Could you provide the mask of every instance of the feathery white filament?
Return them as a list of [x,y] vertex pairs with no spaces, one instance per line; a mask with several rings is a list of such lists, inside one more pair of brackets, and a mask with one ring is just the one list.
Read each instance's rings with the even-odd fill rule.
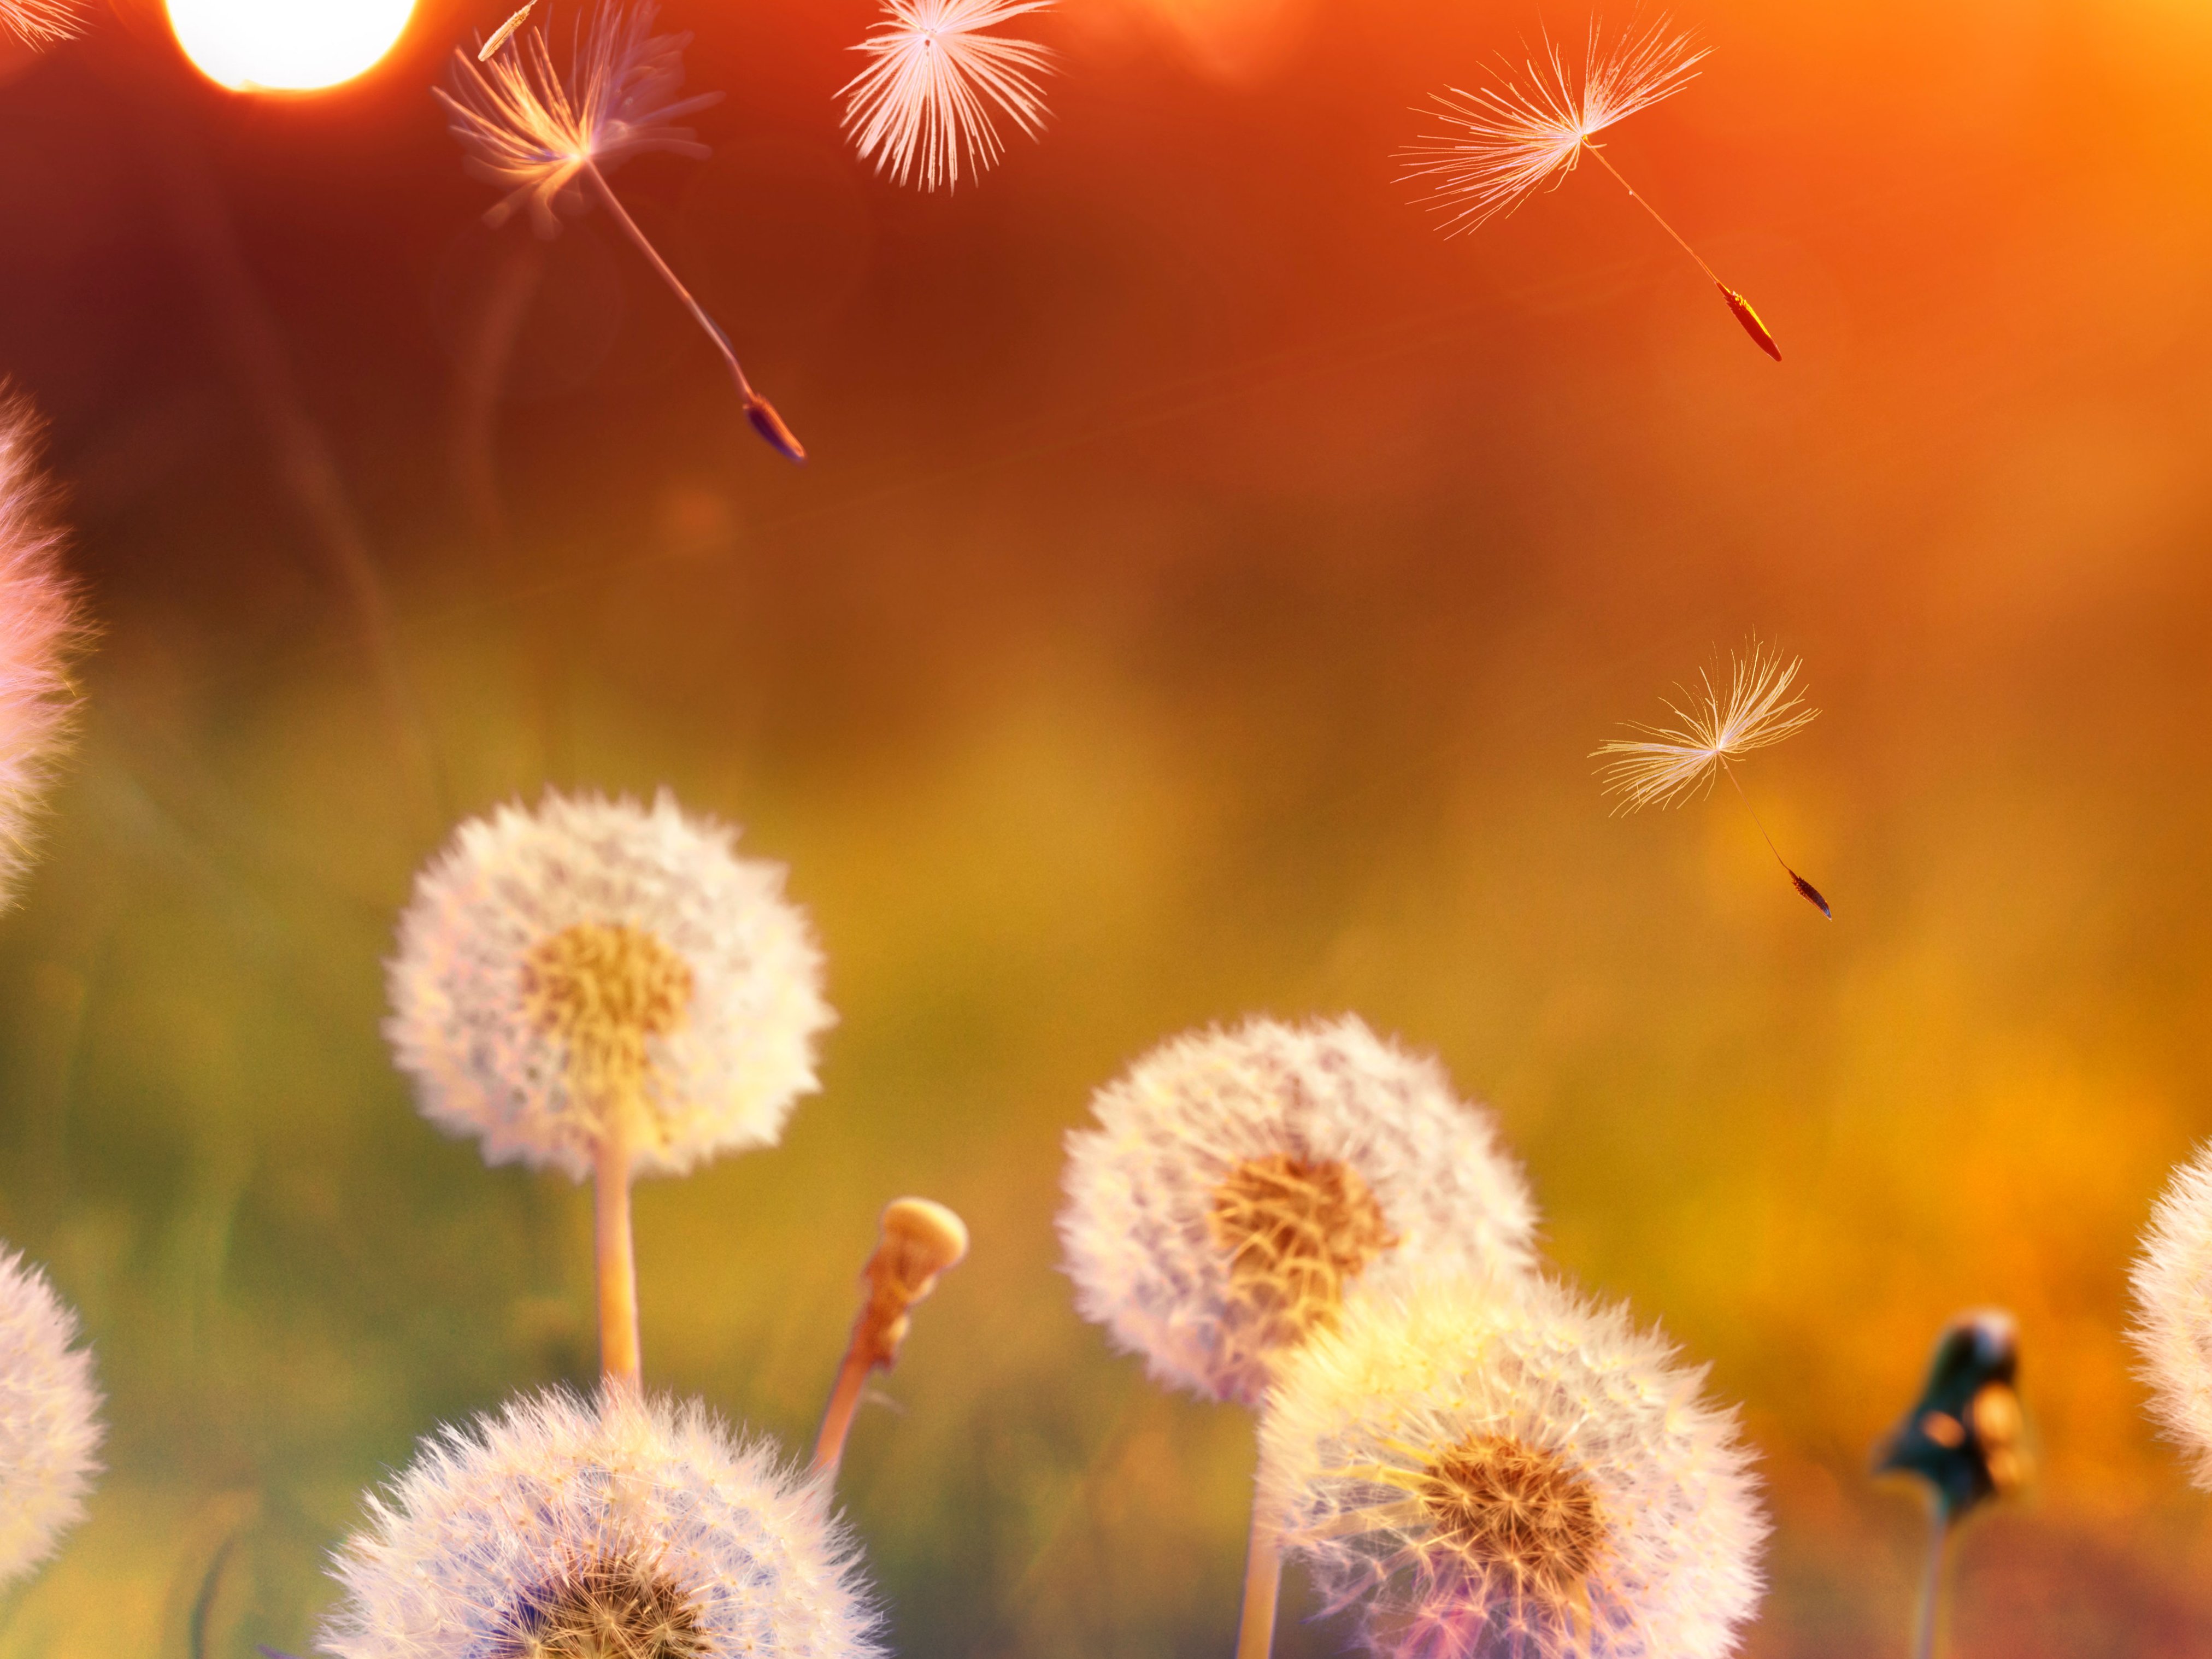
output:
[[1403,178],[1434,180],[1428,201],[1447,210],[1447,234],[1468,232],[1513,207],[1543,183],[1574,170],[1588,142],[1597,133],[1682,90],[1705,55],[1662,17],[1641,34],[1626,35],[1607,46],[1593,22],[1578,78],[1569,68],[1559,45],[1546,40],[1540,55],[1527,60],[1525,76],[1471,92],[1455,87],[1438,95],[1433,114],[1454,131],[1428,135],[1398,153],[1408,167]]
[[1757,1556],[1767,1531],[1734,1417],[1700,1399],[1704,1372],[1680,1365],[1662,1337],[1636,1330],[1622,1310],[1597,1309],[1551,1281],[1533,1278],[1503,1297],[1489,1285],[1435,1279],[1401,1296],[1370,1296],[1347,1310],[1340,1327],[1286,1359],[1261,1420],[1258,1509],[1280,1524],[1286,1554],[1307,1563],[1331,1613],[1355,1608],[1366,1649],[1385,1659],[1711,1659],[1731,1652],[1761,1593]]
[[2143,1361],[2140,1374],[2154,1390],[2153,1412],[2167,1432],[2187,1452],[2195,1484],[2212,1490],[2212,1142],[2209,1142],[2176,1170],[2154,1210],[2130,1276],[2138,1317],[2130,1334]]
[[83,27],[84,18],[72,0],[0,0],[0,27],[4,27],[33,47],[44,47],[75,35]]
[[474,174],[509,191],[487,216],[496,224],[526,204],[541,235],[558,229],[554,209],[570,205],[584,167],[594,165],[604,173],[630,156],[657,150],[702,159],[712,153],[675,122],[719,100],[719,91],[679,99],[683,55],[690,34],[653,35],[655,7],[649,1],[632,8],[609,0],[577,27],[569,75],[565,80],[556,68],[543,30],[532,25],[515,38],[513,49],[483,63],[456,52],[453,92],[434,88]]
[[1282,1350],[1333,1321],[1339,1305],[1440,1269],[1510,1278],[1528,1268],[1534,1210],[1520,1171],[1501,1149],[1488,1115],[1458,1100],[1439,1065],[1376,1037],[1358,1018],[1293,1026],[1264,1019],[1177,1038],[1153,1050],[1093,1098],[1097,1127],[1071,1133],[1059,1230],[1080,1313],[1107,1327],[1118,1347],[1143,1355],[1155,1380],[1211,1398],[1257,1403]]
[[835,1018],[821,995],[822,960],[804,915],[783,896],[783,866],[735,855],[733,829],[684,815],[665,790],[652,806],[549,792],[534,812],[511,806],[462,824],[447,849],[420,872],[386,975],[392,1013],[386,1026],[398,1066],[414,1079],[421,1110],[446,1131],[481,1136],[486,1161],[560,1169],[579,1181],[592,1170],[602,1106],[577,1085],[571,1039],[543,1018],[531,977],[549,942],[591,930],[630,940],[674,969],[688,999],[667,1018],[639,1030],[643,1120],[635,1124],[636,1173],[682,1173],[714,1154],[775,1144],[796,1097],[815,1090],[814,1040]]
[[37,463],[39,423],[28,405],[0,388],[0,904],[10,900],[30,861],[33,829],[42,797],[70,730],[76,694],[68,671],[69,658],[85,636],[76,592],[61,564],[62,534],[51,516],[52,489]]
[[1820,711],[1805,705],[1802,694],[1792,690],[1802,663],[1796,658],[1784,664],[1779,656],[1754,643],[1748,660],[1731,655],[1725,696],[1717,689],[1711,672],[1700,671],[1700,692],[1682,691],[1683,701],[1665,700],[1680,724],[1677,728],[1633,724],[1631,728],[1648,734],[1645,738],[1609,741],[1593,752],[1593,757],[1616,756],[1601,769],[1607,793],[1620,796],[1617,812],[1673,805],[1711,787],[1723,762],[1781,742],[1817,718]]
[[735,1441],[701,1402],[645,1399],[629,1388],[611,1386],[591,1401],[557,1390],[520,1399],[464,1428],[448,1428],[421,1443],[415,1462],[368,1504],[368,1526],[340,1550],[332,1569],[345,1594],[320,1632],[319,1650],[339,1659],[463,1659],[526,1654],[651,1654],[677,1659],[876,1659],[876,1620],[859,1578],[856,1547],[827,1510],[824,1490],[789,1473],[767,1442]]
[[78,1346],[79,1323],[40,1272],[16,1253],[0,1246],[0,1589],[50,1558],[62,1533],[81,1518],[102,1431],[97,1418],[100,1401],[88,1352]]
[[904,185],[918,174],[926,188],[957,187],[963,157],[972,175],[989,169],[1004,152],[993,118],[994,107],[1031,138],[1041,132],[1045,112],[1042,89],[1036,77],[1048,69],[1051,54],[1039,46],[981,33],[1016,16],[1047,9],[1053,0],[885,0],[886,17],[856,49],[873,60],[840,92],[847,101],[844,125],[863,160],[875,158],[878,169]]

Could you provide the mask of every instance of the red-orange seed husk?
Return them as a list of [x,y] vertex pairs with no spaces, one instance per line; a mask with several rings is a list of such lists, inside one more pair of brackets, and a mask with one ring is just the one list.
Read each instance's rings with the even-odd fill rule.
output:
[[1731,312],[1754,342],[1773,360],[1779,362],[1782,355],[1775,340],[1747,300],[1724,284],[1716,283]]
[[761,437],[793,462],[804,462],[806,458],[805,448],[777,412],[766,399],[754,392],[744,404],[745,416]]

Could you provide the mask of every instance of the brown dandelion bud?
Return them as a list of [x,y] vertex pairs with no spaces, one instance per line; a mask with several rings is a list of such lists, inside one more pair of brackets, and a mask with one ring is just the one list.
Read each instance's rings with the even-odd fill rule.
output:
[[887,1206],[881,1218],[881,1241],[861,1273],[868,1294],[854,1320],[848,1347],[818,1432],[812,1467],[817,1471],[836,1468],[863,1384],[872,1370],[893,1367],[910,1326],[909,1309],[933,1291],[939,1274],[964,1259],[969,1245],[968,1231],[957,1212],[925,1198],[902,1198]]

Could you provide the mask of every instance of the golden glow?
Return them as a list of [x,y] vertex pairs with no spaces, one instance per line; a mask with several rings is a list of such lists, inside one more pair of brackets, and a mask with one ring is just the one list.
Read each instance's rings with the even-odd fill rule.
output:
[[237,90],[311,90],[337,85],[362,74],[380,61],[398,40],[413,13],[415,0],[167,0],[170,22],[179,43],[198,68],[213,80]]

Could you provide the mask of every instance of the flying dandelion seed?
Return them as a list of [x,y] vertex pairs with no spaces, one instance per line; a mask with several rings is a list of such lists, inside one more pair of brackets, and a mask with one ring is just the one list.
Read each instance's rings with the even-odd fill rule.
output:
[[529,0],[526,3],[509,17],[492,35],[479,50],[477,59],[480,63],[488,62],[509,41],[528,19],[536,4],[536,0]]
[[1632,812],[1650,805],[1668,806],[1708,793],[1719,775],[1726,775],[1742,805],[1797,892],[1832,921],[1832,909],[1820,891],[1787,863],[1749,803],[1729,762],[1784,740],[1818,717],[1819,710],[1805,706],[1802,695],[1792,690],[1802,663],[1795,658],[1785,663],[1753,641],[1748,662],[1731,654],[1725,698],[1717,690],[1713,672],[1701,670],[1699,693],[1682,689],[1682,701],[1665,700],[1679,726],[1631,726],[1647,735],[1643,738],[1610,741],[1592,752],[1592,757],[1613,757],[1601,769],[1607,793],[1620,797],[1615,812]]
[[848,100],[843,125],[855,138],[858,153],[903,185],[918,175],[926,189],[957,188],[963,157],[973,176],[996,164],[1005,150],[992,116],[994,107],[1032,139],[1039,135],[1046,112],[1037,76],[1049,67],[1050,53],[1038,46],[981,33],[1016,16],[1048,9],[1052,0],[885,0],[886,19],[875,25],[869,38],[855,48],[873,60],[839,93]]
[[43,1273],[17,1254],[0,1244],[0,1589],[9,1585],[51,1556],[61,1534],[82,1517],[101,1435],[91,1358],[80,1346],[77,1316],[58,1298]]
[[1595,135],[1681,91],[1707,54],[1662,17],[1642,33],[1625,35],[1608,46],[1593,22],[1578,77],[1557,45],[1548,40],[1517,78],[1508,70],[1501,87],[1468,91],[1455,87],[1437,96],[1437,107],[1428,112],[1453,131],[1428,135],[1397,153],[1408,169],[1402,178],[1433,180],[1428,200],[1446,212],[1446,234],[1463,234],[1512,209],[1547,181],[1557,182],[1576,169],[1585,153],[1606,168],[1713,282],[1735,319],[1760,349],[1778,362],[1779,347],[1747,299],[1720,279],[1698,252],[1607,159]]
[[34,48],[42,48],[77,34],[84,26],[83,15],[71,0],[0,0],[0,25]]
[[1734,1415],[1701,1400],[1702,1372],[1680,1364],[1664,1340],[1546,1279],[1533,1277],[1506,1297],[1487,1286],[1440,1279],[1348,1309],[1341,1325],[1287,1358],[1261,1423],[1258,1492],[1289,1553],[1308,1563],[1327,1612],[1354,1614],[1365,1650],[1377,1659],[1717,1659],[1731,1651],[1761,1592],[1758,1554],[1767,1531]]
[[[509,191],[485,216],[497,225],[526,204],[540,235],[551,236],[559,228],[556,211],[580,212],[584,189],[596,196],[723,355],[739,392],[747,419],[762,438],[793,461],[804,461],[805,450],[772,405],[752,387],[726,335],[696,301],[628,213],[607,182],[607,171],[631,156],[659,150],[702,159],[711,152],[675,121],[720,100],[719,92],[678,98],[688,34],[653,35],[652,0],[631,8],[611,0],[577,27],[568,80],[556,68],[543,31],[534,26],[520,36],[514,50],[483,64],[456,52],[453,91],[433,89],[451,116],[450,130],[465,151],[471,173]],[[502,33],[520,27],[512,18]]]

